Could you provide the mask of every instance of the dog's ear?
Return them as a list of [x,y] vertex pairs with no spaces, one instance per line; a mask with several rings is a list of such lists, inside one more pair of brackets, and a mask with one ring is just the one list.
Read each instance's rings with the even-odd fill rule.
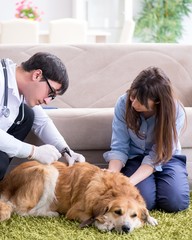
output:
[[104,224],[106,221],[106,217],[103,215],[99,215],[101,216],[98,216],[94,219],[97,220],[100,224]]
[[147,209],[142,209],[141,218],[143,222],[144,223],[151,224],[149,225],[156,226],[158,224],[157,220],[149,215],[149,213]]
[[147,223],[148,222],[148,218],[149,214],[147,209],[143,208],[142,210],[141,208],[141,219],[143,223]]
[[145,223],[155,226],[156,224],[157,226],[157,220],[150,216],[149,211],[145,208],[144,207],[141,211],[141,218],[144,224]]
[[100,216],[102,216],[108,211],[108,207],[107,204],[103,203],[104,204],[99,203],[95,206],[94,206],[93,210],[93,214],[94,218],[96,218]]
[[143,198],[139,192],[137,192],[135,196],[135,200],[138,202],[140,206],[146,207],[146,204]]

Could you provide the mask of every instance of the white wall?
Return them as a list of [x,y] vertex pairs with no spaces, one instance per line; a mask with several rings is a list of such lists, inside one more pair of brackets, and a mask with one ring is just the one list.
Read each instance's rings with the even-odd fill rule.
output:
[[[48,23],[50,20],[65,17],[71,17],[72,15],[72,1],[70,0],[32,0],[33,4],[34,5],[44,12],[44,15],[42,15],[42,20],[40,23],[40,29],[43,30],[48,30]],[[11,19],[15,17],[16,2],[21,1],[17,0],[0,0],[0,21],[5,20]]]
[[[109,42],[113,42],[118,41],[119,35],[120,34],[123,21],[123,14],[127,19],[131,13],[130,9],[125,9],[124,13],[122,13],[122,8],[123,0],[114,0],[112,1],[106,0],[46,0],[32,0],[33,4],[41,10],[45,12],[40,23],[40,30],[48,30],[48,24],[50,20],[67,17],[74,17],[87,19],[88,17],[89,23],[89,27],[98,30],[105,30],[111,32],[111,37],[109,37]],[[16,3],[19,0],[0,0],[0,21],[5,20],[11,19],[15,17],[15,13]],[[183,22],[184,30],[183,36],[179,43],[192,43],[192,13],[189,17],[185,17]],[[125,0],[125,7],[132,5],[132,13],[133,19],[141,11],[142,7],[142,0]],[[88,8],[92,12],[91,14],[87,12]],[[111,5],[111,11],[109,11],[108,6]],[[98,14],[98,8],[100,4],[100,11]],[[121,10],[117,11],[118,7]],[[131,5],[129,1],[132,1]],[[119,6],[118,1],[120,4]]]
[[[192,44],[192,13],[187,17],[188,16],[184,17],[183,22],[183,35],[179,42],[180,43],[185,43]],[[192,7],[191,8],[192,10]]]
[[[132,18],[131,9],[125,9],[125,4],[127,8],[132,7],[132,3],[136,0],[31,0],[34,6],[37,6],[40,10],[44,11],[44,15],[42,15],[42,20],[43,21],[39,22],[40,26],[40,30],[47,31],[48,29],[48,24],[50,20],[55,19],[67,17],[74,17],[89,20],[88,25],[90,30],[106,31],[111,33],[107,38],[107,42],[118,42],[121,31],[123,24],[125,18]],[[15,17],[16,2],[20,1],[22,0],[0,0],[0,21],[5,20],[11,19]],[[5,9],[5,11],[2,10]]]
[[73,0],[74,14],[75,17],[84,19],[88,21],[88,24],[89,30],[96,31],[100,31],[109,33],[109,36],[107,36],[107,42],[118,42],[119,38],[125,18],[131,18],[132,16],[128,17],[127,15],[133,10],[128,9],[128,11],[125,10],[125,4],[128,8],[131,5],[127,3],[132,3],[133,0]]

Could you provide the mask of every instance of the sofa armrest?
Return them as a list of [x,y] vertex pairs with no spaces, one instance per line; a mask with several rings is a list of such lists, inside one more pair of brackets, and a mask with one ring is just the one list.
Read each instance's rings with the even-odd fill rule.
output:
[[192,123],[191,125],[192,121],[192,107],[185,107],[186,114],[187,118],[186,125],[181,134],[180,141],[181,139],[181,144],[182,148],[192,148]]

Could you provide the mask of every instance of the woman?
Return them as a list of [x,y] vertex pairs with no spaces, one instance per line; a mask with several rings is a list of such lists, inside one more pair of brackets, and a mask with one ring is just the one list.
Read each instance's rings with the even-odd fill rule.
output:
[[130,177],[130,181],[137,186],[146,202],[148,210],[156,208],[169,212],[175,212],[186,209],[189,205],[189,186],[186,169],[186,157],[181,154],[181,146],[178,138],[185,123],[185,112],[183,106],[174,96],[170,80],[161,69],[154,67],[149,67],[141,72],[133,82],[127,93],[120,97],[115,107],[111,145],[111,151],[104,153],[104,159],[109,162],[108,171],[120,171],[127,176]]

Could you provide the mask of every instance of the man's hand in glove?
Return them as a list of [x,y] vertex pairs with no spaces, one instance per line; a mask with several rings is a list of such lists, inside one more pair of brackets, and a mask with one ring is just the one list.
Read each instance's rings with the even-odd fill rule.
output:
[[64,156],[67,161],[69,165],[70,166],[74,164],[76,162],[85,162],[85,159],[83,155],[75,152],[67,147],[63,149],[61,153],[63,157]]
[[61,157],[61,153],[52,145],[46,144],[48,145],[37,146],[33,146],[32,152],[28,158],[29,159],[33,159],[38,161],[44,164],[50,164],[55,161],[56,161]]

